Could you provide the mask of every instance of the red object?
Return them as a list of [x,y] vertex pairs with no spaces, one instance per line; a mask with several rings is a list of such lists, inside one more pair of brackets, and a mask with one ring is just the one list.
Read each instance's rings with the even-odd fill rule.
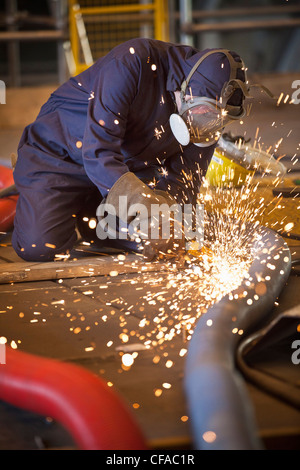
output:
[[[13,222],[15,215],[18,196],[14,195],[3,198],[0,198],[0,232],[5,232],[10,230],[13,226]],[[13,171],[12,169],[5,167],[0,165],[0,190],[4,189],[14,184]]]
[[146,444],[141,432],[130,413],[117,394],[101,379],[85,369],[72,364],[57,361],[14,350],[9,347],[6,350],[6,364],[0,366],[0,399],[17,407],[51,417],[62,424],[69,432],[78,448],[84,450],[146,450]]

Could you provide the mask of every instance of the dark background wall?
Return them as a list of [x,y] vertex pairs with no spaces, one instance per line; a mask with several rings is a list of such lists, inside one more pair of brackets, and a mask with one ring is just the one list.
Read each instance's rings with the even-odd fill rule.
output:
[[[251,73],[294,72],[300,70],[300,27],[296,28],[258,29],[249,31],[227,32],[211,32],[194,36],[194,45],[200,49],[207,47],[224,47],[236,50],[241,54]],[[53,41],[43,41],[41,42],[21,42],[15,47],[19,47],[19,68],[21,78],[18,85],[32,86],[56,82],[58,78],[58,59],[57,44]],[[284,18],[297,18],[297,14],[284,13],[287,6],[298,5],[300,0],[193,0],[192,5],[193,10],[218,10],[230,8],[280,6]],[[51,19],[53,4],[62,0],[0,0],[0,32],[7,31],[8,25],[6,12],[8,2],[11,6],[15,3],[18,13],[32,15],[47,16]],[[12,53],[6,42],[0,41],[0,79],[4,80],[8,87],[14,85],[11,81],[10,64]],[[177,12],[177,20],[171,21],[171,39],[178,43],[181,39],[178,24],[178,15],[180,8],[180,0],[169,0],[170,15]],[[19,23],[19,30],[23,31],[27,29],[41,29],[41,25],[23,22]],[[84,0],[100,5],[116,3],[132,3],[132,0],[127,1]],[[274,16],[248,17],[239,17],[242,20],[270,19]],[[205,22],[217,21],[213,19]],[[220,23],[225,19],[219,19]]]

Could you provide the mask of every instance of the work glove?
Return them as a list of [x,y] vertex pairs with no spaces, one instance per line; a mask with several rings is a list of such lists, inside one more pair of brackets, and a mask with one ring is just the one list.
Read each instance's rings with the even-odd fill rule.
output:
[[[113,207],[121,225],[127,228],[131,238],[141,242],[143,255],[149,261],[155,258],[167,258],[180,257],[184,251],[185,241],[181,221],[175,213],[178,206],[174,198],[164,191],[151,189],[144,183],[132,172],[127,172],[119,178],[110,190],[106,199],[105,203]],[[161,212],[158,211],[160,206]],[[169,209],[173,206],[173,210]]]

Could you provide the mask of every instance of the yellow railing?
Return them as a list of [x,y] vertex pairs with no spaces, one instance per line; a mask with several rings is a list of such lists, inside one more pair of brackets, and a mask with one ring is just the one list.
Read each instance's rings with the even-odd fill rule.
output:
[[69,28],[73,67],[72,74],[77,74],[84,70],[100,57],[104,55],[116,45],[135,37],[150,37],[161,40],[168,41],[169,37],[168,0],[155,0],[151,2],[130,3],[124,4],[101,6],[89,6],[87,0],[69,0]]

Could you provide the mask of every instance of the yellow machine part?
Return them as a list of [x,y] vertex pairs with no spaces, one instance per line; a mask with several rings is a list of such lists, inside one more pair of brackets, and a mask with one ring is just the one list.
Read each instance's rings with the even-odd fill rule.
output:
[[208,182],[211,186],[223,186],[230,185],[235,187],[239,187],[245,184],[246,181],[254,175],[254,171],[249,170],[245,168],[233,160],[222,149],[216,148],[208,168],[205,177]]

